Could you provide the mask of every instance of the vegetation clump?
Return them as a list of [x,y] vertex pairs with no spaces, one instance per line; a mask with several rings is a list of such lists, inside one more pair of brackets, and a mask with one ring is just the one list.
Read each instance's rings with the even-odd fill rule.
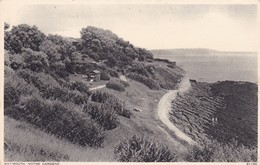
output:
[[88,113],[91,117],[94,120],[101,126],[105,129],[108,130],[114,129],[115,128],[119,125],[119,121],[117,112],[113,109],[109,109],[111,108],[106,104],[101,104],[88,103],[84,108],[84,112]]
[[252,148],[246,147],[242,144],[238,144],[238,142],[233,139],[231,143],[225,144],[217,142],[219,141],[213,140],[207,140],[201,147],[195,146],[191,148],[186,156],[186,161],[193,162],[256,162],[257,160],[257,153],[256,148]]
[[125,88],[123,84],[119,82],[115,81],[111,81],[107,83],[106,86],[108,88],[122,92],[125,91]]
[[126,87],[130,86],[128,82],[122,80],[118,81],[125,87]]
[[144,136],[139,136],[135,135],[128,139],[125,139],[115,146],[114,151],[116,157],[119,161],[126,162],[173,162],[177,160],[176,154],[175,154],[166,146],[155,142],[151,139],[148,138]]
[[104,71],[101,71],[100,76],[101,81],[102,80],[106,80],[104,81],[110,80],[110,77],[108,73]]
[[91,146],[101,146],[104,140],[105,135],[101,128],[94,124],[96,123],[91,122],[87,116],[82,113],[79,113],[70,107],[70,109],[63,105],[62,103],[55,101],[50,102],[49,100],[44,100],[40,97],[33,97],[27,96],[29,97],[23,97],[20,102],[15,108],[9,109],[5,111],[5,115],[7,115],[13,118],[20,120],[24,120],[28,122],[49,133],[53,134],[58,137],[67,139],[72,142],[84,146],[88,145]]
[[118,115],[123,116],[129,118],[130,118],[132,114],[128,108],[127,110],[125,103],[114,96],[106,92],[102,92],[99,91],[95,92],[91,95],[91,99],[92,101],[106,104],[107,106],[110,110],[114,110]]
[[146,77],[146,76],[141,75],[134,73],[129,73],[127,76],[131,79],[135,80],[144,84],[151,89],[156,90],[160,89],[160,87],[159,83],[154,80],[154,79]]

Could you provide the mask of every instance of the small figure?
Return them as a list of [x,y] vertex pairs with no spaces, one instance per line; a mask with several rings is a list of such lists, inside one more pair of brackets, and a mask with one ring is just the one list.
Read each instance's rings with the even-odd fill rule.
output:
[[212,120],[212,124],[214,127],[215,123],[215,120],[213,116]]
[[215,119],[215,123],[218,124],[218,120],[216,116]]

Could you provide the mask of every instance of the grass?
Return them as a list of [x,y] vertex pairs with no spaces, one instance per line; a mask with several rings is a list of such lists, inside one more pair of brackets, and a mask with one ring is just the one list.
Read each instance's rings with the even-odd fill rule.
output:
[[4,118],[5,128],[4,132],[5,136],[4,138],[5,146],[4,151],[5,161],[65,161],[63,162],[70,161],[76,162],[79,161],[85,162],[84,161],[92,162],[103,161],[115,161],[113,154],[113,152],[106,148],[99,148],[99,149],[88,147],[84,147],[70,143],[68,140],[60,139],[52,135],[42,131],[36,128],[32,125],[23,121],[19,121],[5,116]]

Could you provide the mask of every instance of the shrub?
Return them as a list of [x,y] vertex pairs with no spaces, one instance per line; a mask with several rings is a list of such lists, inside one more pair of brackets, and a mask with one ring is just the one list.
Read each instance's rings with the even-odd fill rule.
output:
[[131,67],[131,72],[133,72],[140,75],[147,77],[151,76],[151,71],[150,73],[148,69],[150,68],[147,66],[145,68],[144,64],[140,63],[135,63],[137,64],[133,64],[135,65]]
[[121,92],[125,91],[125,89],[124,85],[123,85],[119,82],[113,81],[111,81],[107,83],[106,86],[108,88],[116,90]]
[[116,128],[119,124],[118,116],[114,110],[109,108],[106,104],[99,105],[91,103],[88,103],[84,108],[84,112],[88,113],[91,117],[94,120],[101,126],[105,129],[108,130],[110,130]]
[[126,162],[170,162],[175,161],[177,160],[175,154],[174,154],[165,146],[154,142],[154,141],[143,136],[140,137],[135,135],[129,139],[125,139],[118,144],[114,149],[114,153],[119,161]]
[[106,102],[109,97],[113,97],[113,96],[105,92],[104,92],[97,91],[95,92],[91,95],[91,100],[95,102],[104,103]]
[[70,91],[68,96],[69,96],[70,99],[71,97],[71,102],[72,102],[78,105],[85,104],[87,102],[88,98],[89,98],[87,94],[83,94],[78,91]]
[[70,89],[79,91],[80,92],[88,93],[89,89],[84,83],[77,81],[76,82],[70,83]]
[[157,82],[160,84],[161,88],[168,89],[175,89],[180,80],[181,80],[182,76],[172,72],[166,69],[158,67],[157,69],[156,67],[156,74],[157,72],[156,76]]
[[198,162],[249,162],[256,162],[257,160],[257,152],[255,148],[248,148],[241,144],[239,144],[234,140],[231,142],[227,144],[222,144],[215,140],[206,140],[203,147],[194,146],[187,155],[186,158],[187,161]]
[[100,75],[100,79],[103,80],[110,80],[110,76],[108,75],[109,74],[104,71],[101,71]]
[[57,86],[61,85],[55,80],[55,78],[45,73],[37,73],[30,71],[32,70],[24,69],[26,70],[21,70],[17,72],[17,75],[25,80],[27,83],[32,84],[41,91],[41,90],[45,90],[46,86]]
[[118,78],[119,76],[118,72],[115,71],[111,69],[107,71],[109,72],[108,73],[110,76]]
[[20,96],[20,92],[14,87],[9,84],[5,84],[4,87],[4,107],[6,108],[18,103],[19,101]]
[[174,64],[167,64],[167,67],[171,68],[175,68],[177,66]]
[[114,97],[109,97],[105,103],[109,108],[110,106],[110,109],[112,109],[118,114],[125,117],[130,118],[132,114],[127,108],[126,110],[126,106],[125,103]]
[[87,94],[83,94],[77,91],[70,91],[60,87],[50,86],[45,86],[47,87],[43,90],[41,90],[41,95],[43,98],[55,100],[59,100],[63,102],[72,102],[79,105],[82,104],[86,103],[88,99],[88,95]]
[[59,87],[51,86],[47,87],[46,86],[45,90],[42,90],[41,96],[44,98],[54,100],[58,99],[64,102],[68,101],[68,93],[64,90]]
[[5,70],[4,90],[4,104],[5,108],[17,104],[19,101],[20,96],[23,95],[23,96],[30,95],[33,93],[37,93],[39,91],[33,85],[29,84],[23,79],[17,76],[16,73],[11,70]]
[[33,97],[24,97],[21,101],[17,108],[12,109],[6,112],[5,114],[13,118],[20,119],[24,120],[49,133],[53,134],[58,137],[67,139],[72,142],[84,146],[88,145],[91,146],[101,146],[104,140],[105,136],[103,130],[92,122],[84,113],[80,113],[74,109],[70,109],[65,106],[59,102],[53,101],[44,100],[39,97],[31,98]]
[[119,115],[129,118],[132,114],[131,113],[126,107],[125,103],[118,99],[114,96],[105,92],[96,91],[91,95],[91,99],[92,101],[106,104],[109,108],[110,109],[114,111]]
[[125,81],[121,80],[120,79],[120,83],[125,87],[128,87],[129,85],[129,83]]
[[65,70],[60,70],[56,69],[55,74],[59,76],[59,77],[65,79],[63,80],[69,81],[69,73]]
[[30,49],[23,49],[23,51],[21,55],[23,57],[24,61],[24,67],[36,72],[40,72],[45,70],[45,69],[49,67],[49,62],[45,53],[41,52],[34,51]]
[[156,90],[160,89],[160,87],[159,83],[152,79],[135,73],[131,73],[127,75],[128,77],[132,79],[142,83],[151,89]]

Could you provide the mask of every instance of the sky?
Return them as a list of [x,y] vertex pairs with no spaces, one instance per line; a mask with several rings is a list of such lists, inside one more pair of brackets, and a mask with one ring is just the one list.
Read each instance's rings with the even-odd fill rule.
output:
[[101,28],[110,30],[124,39],[130,41],[133,45],[150,49],[194,48],[207,48],[226,51],[257,51],[257,45],[256,37],[257,27],[257,6],[248,4],[234,5],[212,5],[195,5],[165,4],[98,4],[64,5],[60,4],[46,5],[32,4],[34,5],[11,5],[5,8],[5,21],[11,25],[16,25],[24,23],[30,25],[35,25],[43,32],[47,34],[58,34],[60,35],[79,38],[81,29],[88,26],[95,26]]

